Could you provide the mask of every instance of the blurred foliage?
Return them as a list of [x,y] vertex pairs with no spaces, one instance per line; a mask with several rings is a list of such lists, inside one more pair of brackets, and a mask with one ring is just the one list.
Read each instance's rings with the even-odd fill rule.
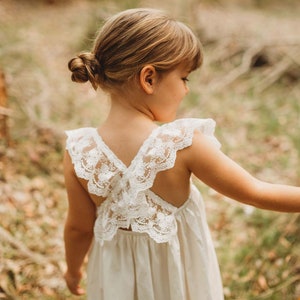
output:
[[[80,51],[89,50],[96,31],[106,17],[119,10],[140,6],[150,6],[165,9],[190,25],[199,36],[204,46],[205,56],[204,67],[190,76],[190,93],[180,109],[179,117],[213,117],[217,122],[217,135],[223,146],[223,151],[260,178],[269,181],[299,185],[300,115],[299,10],[299,1],[258,0],[227,0],[147,1],[69,0],[30,0],[26,1],[2,0],[0,4],[0,68],[5,72],[8,91],[8,105],[12,112],[8,121],[11,144],[9,148],[2,139],[0,145],[0,299],[84,299],[84,297],[72,297],[66,289],[62,277],[65,266],[64,260],[62,231],[67,206],[62,171],[62,160],[64,145],[64,130],[81,126],[97,126],[108,112],[108,102],[105,94],[95,92],[87,85],[77,85],[71,82],[67,66],[67,61]],[[259,210],[233,202],[199,183],[206,200],[208,218],[220,262],[226,299],[246,299],[293,300],[300,296],[300,220],[298,214],[283,214]]]

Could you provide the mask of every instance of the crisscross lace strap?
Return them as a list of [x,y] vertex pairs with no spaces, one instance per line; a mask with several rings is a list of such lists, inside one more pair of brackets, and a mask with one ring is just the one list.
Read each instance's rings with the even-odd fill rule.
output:
[[177,151],[189,146],[192,144],[193,135],[195,130],[200,131],[214,141],[217,147],[221,146],[214,136],[215,121],[209,119],[182,119],[162,126],[146,140],[130,167],[118,176],[118,180],[114,180],[114,185],[106,200],[98,209],[98,216],[95,225],[95,239],[101,243],[105,240],[111,240],[115,234],[118,228],[130,228],[137,232],[145,232],[157,242],[168,242],[176,232],[177,228],[175,217],[176,208],[163,200],[159,201],[157,196],[148,189],[152,187],[156,174],[160,171],[166,170],[173,167],[175,163]]

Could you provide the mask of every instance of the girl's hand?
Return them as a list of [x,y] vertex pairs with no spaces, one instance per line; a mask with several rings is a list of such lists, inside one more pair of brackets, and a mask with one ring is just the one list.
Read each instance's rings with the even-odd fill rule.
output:
[[85,293],[84,289],[81,288],[79,284],[82,276],[80,272],[77,276],[72,275],[67,272],[66,272],[64,276],[64,278],[66,282],[68,288],[72,294],[77,295],[81,295],[85,294]]

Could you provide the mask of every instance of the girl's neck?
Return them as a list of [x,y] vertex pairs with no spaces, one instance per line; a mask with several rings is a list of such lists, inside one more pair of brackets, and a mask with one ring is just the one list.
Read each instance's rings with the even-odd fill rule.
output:
[[155,127],[154,118],[150,111],[148,110],[144,100],[138,97],[126,97],[114,94],[116,95],[111,95],[111,105],[109,113],[103,125],[104,126],[110,126],[122,128],[127,127],[140,126]]

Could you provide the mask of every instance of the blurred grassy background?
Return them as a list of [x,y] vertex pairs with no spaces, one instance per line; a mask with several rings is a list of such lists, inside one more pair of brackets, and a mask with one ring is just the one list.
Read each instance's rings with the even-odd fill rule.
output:
[[[62,157],[64,141],[63,130],[83,126],[97,126],[106,114],[109,103],[105,95],[100,92],[96,93],[87,85],[72,84],[66,65],[69,59],[78,52],[89,49],[96,30],[107,16],[126,8],[149,6],[164,9],[190,25],[199,36],[204,46],[205,62],[201,69],[192,74],[190,82],[191,91],[181,108],[178,117],[213,117],[217,122],[217,135],[225,152],[255,175],[267,181],[300,185],[299,175],[300,127],[300,70],[299,1],[255,0],[236,1],[230,0],[186,0],[147,1],[30,0],[26,1],[2,0],[0,4],[0,69],[4,72],[7,86],[10,115],[8,119],[10,146],[1,138],[0,148],[0,299],[84,299],[84,297],[72,297],[66,290],[61,275],[64,268],[64,260],[62,234],[66,205],[66,199],[62,174]],[[207,205],[207,212],[220,263],[226,299],[252,299],[293,300],[300,298],[300,219],[298,214],[285,214],[254,209],[234,202],[214,192],[200,183]]]

